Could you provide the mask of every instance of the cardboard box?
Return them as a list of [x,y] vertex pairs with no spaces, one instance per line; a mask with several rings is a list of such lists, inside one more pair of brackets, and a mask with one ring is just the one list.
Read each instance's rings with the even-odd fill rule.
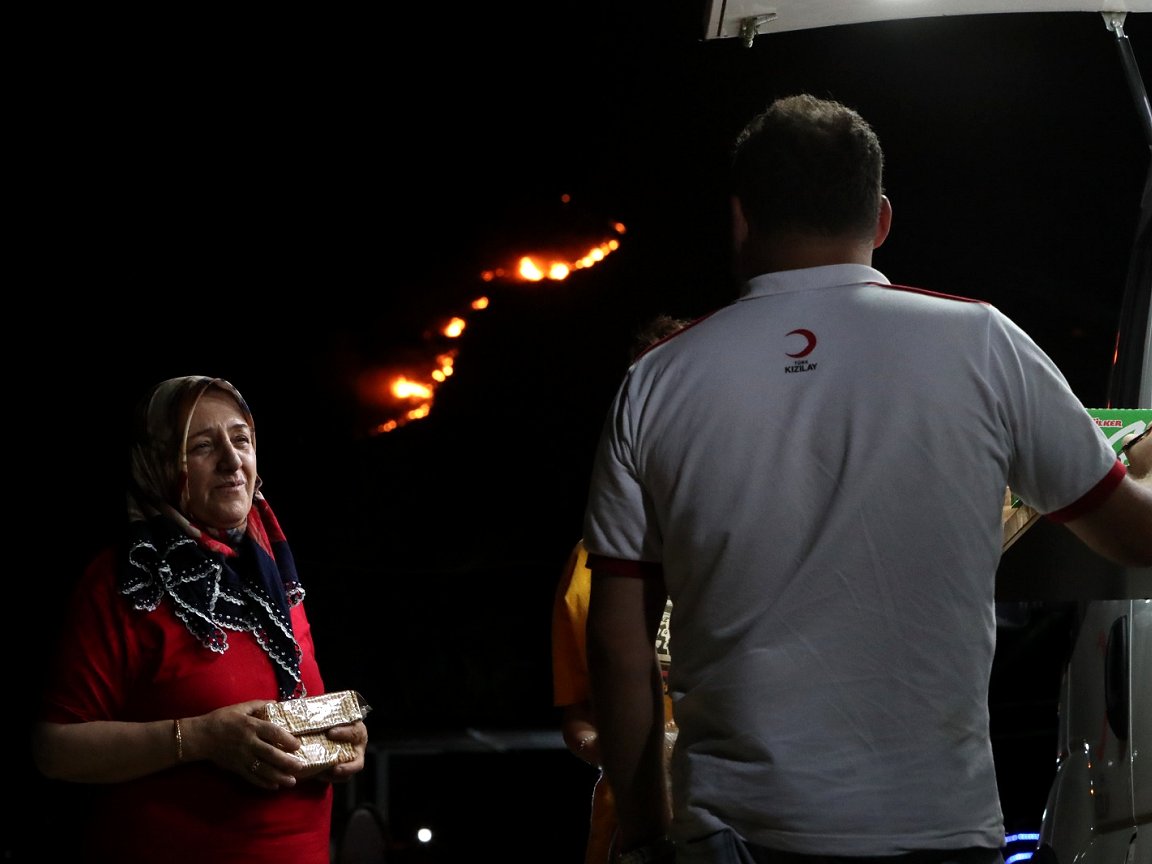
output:
[[1127,459],[1121,452],[1123,440],[1128,434],[1139,434],[1152,424],[1152,408],[1114,409],[1088,408],[1088,412],[1094,419],[1100,432],[1127,465]]
[[1003,531],[1002,552],[1007,549],[1029,528],[1040,518],[1040,514],[1032,508],[1024,503],[1012,493],[1010,488],[1006,488],[1002,513],[1002,527]]
[[[1088,413],[1094,420],[1101,433],[1126,465],[1127,459],[1121,452],[1124,438],[1130,434],[1138,434],[1152,424],[1152,409],[1115,409],[1087,408]],[[1006,489],[1002,515],[1003,537],[1002,550],[1006,550],[1029,528],[1038,520],[1040,514],[1024,503],[1012,493],[1010,489]]]

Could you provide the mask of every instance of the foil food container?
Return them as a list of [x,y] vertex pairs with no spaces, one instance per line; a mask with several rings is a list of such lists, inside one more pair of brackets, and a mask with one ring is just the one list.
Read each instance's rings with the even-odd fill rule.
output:
[[315,696],[270,703],[265,708],[265,719],[286,729],[300,739],[301,747],[292,754],[303,762],[307,771],[299,776],[309,776],[337,764],[355,759],[355,749],[352,744],[330,740],[324,732],[332,727],[364,719],[371,708],[357,691],[345,690]]

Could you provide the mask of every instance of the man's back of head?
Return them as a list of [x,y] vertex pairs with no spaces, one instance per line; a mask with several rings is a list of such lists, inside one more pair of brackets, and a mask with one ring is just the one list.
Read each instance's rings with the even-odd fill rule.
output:
[[[736,139],[731,160],[732,192],[747,230],[737,227],[736,250],[745,257],[745,277],[767,269],[787,269],[764,261],[766,246],[784,243],[794,247],[796,238],[810,238],[818,243],[847,242],[873,248],[883,202],[883,154],[879,139],[868,123],[854,110],[838,102],[803,94],[778,99],[746,125]],[[815,262],[804,261],[790,266],[804,266]]]

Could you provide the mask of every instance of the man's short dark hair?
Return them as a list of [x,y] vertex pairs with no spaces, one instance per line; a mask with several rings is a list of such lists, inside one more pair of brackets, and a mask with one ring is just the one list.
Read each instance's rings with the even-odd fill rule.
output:
[[737,136],[732,156],[732,191],[740,201],[751,230],[760,233],[795,232],[826,236],[855,235],[870,236],[874,233],[883,189],[883,153],[877,135],[860,114],[838,102],[803,94],[776,99],[766,110],[753,118]]

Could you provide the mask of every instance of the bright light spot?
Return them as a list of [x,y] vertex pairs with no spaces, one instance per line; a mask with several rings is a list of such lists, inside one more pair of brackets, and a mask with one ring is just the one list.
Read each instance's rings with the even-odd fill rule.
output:
[[489,300],[486,296],[475,299],[470,305],[473,310],[482,310],[487,308],[489,304]]
[[432,839],[432,832],[428,827],[417,829],[416,836],[417,840],[421,843],[429,843]]
[[[1019,832],[1005,836],[1005,864],[1017,864],[1017,862],[1029,861],[1035,853],[1040,834],[1036,832]],[[1023,850],[1016,852],[1012,847],[1019,847],[1026,846]]]
[[1022,832],[1019,833],[1007,835],[1005,839],[1005,845],[1018,842],[1034,842],[1038,841],[1040,836],[1038,832]]
[[442,331],[444,335],[450,338],[458,338],[464,331],[466,324],[464,319],[457,317],[453,317]]

